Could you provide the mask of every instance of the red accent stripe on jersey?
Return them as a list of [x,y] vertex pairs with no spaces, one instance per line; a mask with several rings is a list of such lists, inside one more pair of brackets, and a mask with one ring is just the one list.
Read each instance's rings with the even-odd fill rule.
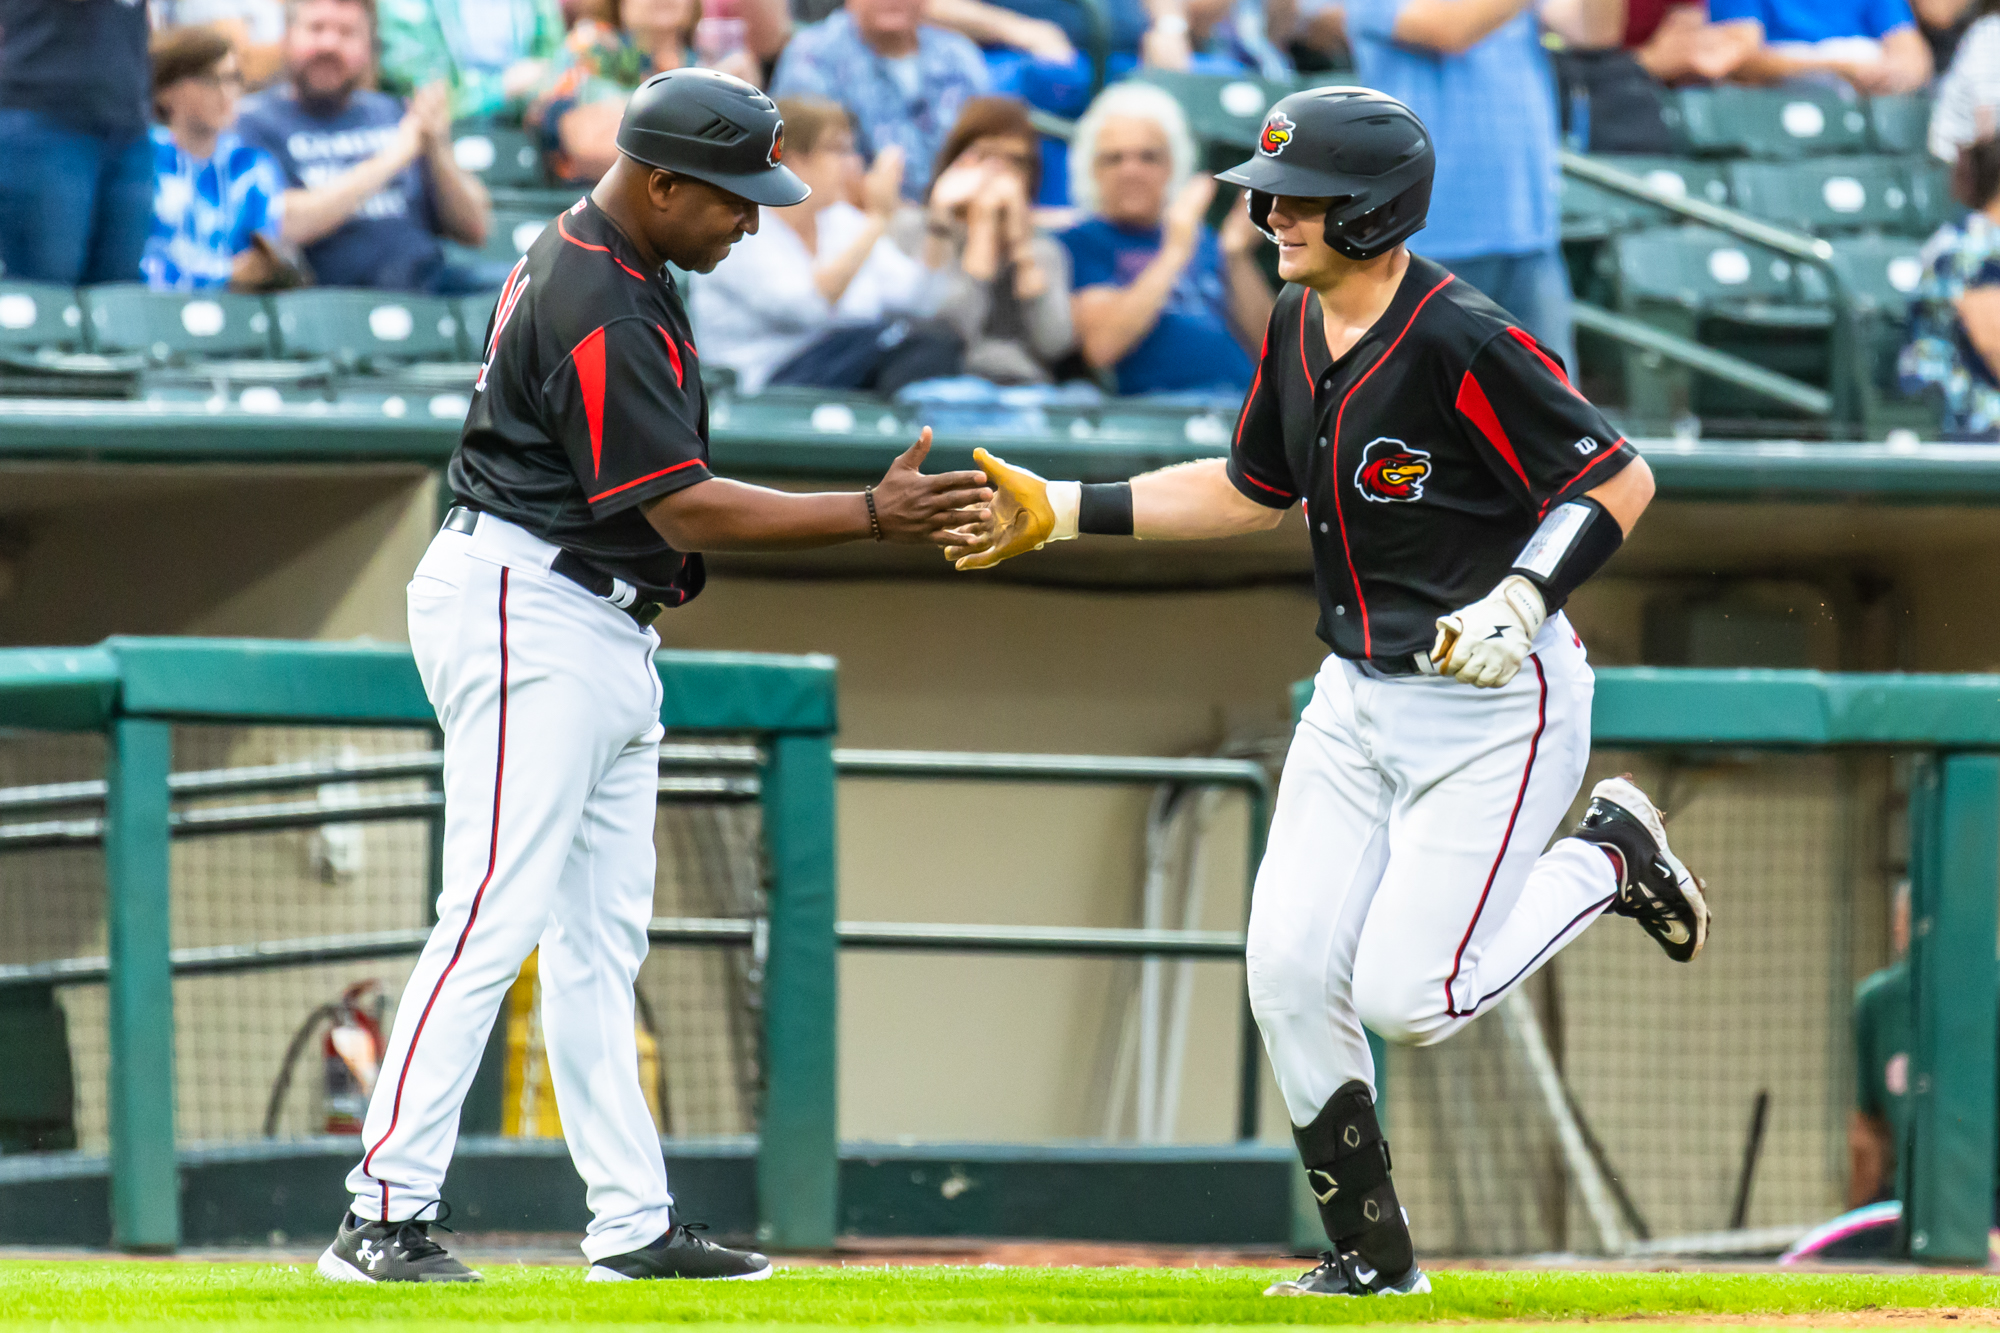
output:
[[1578,398],[1584,397],[1574,386],[1560,364],[1547,354],[1531,336],[1521,329],[1511,326],[1505,331],[1525,347],[1546,366],[1555,377]]
[[664,340],[676,378],[676,388],[684,387],[683,365],[679,351],[673,338],[664,327],[656,324],[657,328]]
[[605,329],[599,326],[572,350],[571,359],[576,368],[589,430],[594,477],[601,473],[601,455],[605,393]]
[[556,220],[558,232],[565,241],[584,249],[603,253],[612,258],[613,262],[633,277],[643,282],[646,280],[644,275],[623,262],[608,247],[578,240],[568,233],[563,215],[559,215]]
[[[427,1021],[452,970],[462,956],[469,936],[476,922],[483,897],[496,872],[505,764],[509,681],[509,662],[507,604],[510,569],[501,567],[498,600],[499,681],[498,736],[488,867],[471,903],[466,921],[452,954],[432,990],[421,1013],[402,1062],[393,1099],[391,1121],[383,1136],[367,1151],[360,1169],[373,1180],[372,1159],[394,1132],[400,1117],[400,1106],[410,1066]],[[389,1221],[389,1182],[381,1181],[381,1221]]]
[[1309,396],[1313,387],[1313,376],[1308,364],[1306,352],[1306,334],[1307,304],[1312,295],[1309,290],[1301,295],[1301,312],[1299,346],[1302,367]]
[[[1420,299],[1402,330],[1381,357],[1369,367],[1344,396],[1336,415],[1332,444],[1336,468],[1339,455],[1341,422],[1347,405],[1354,395],[1367,380],[1395,351],[1429,300],[1455,279],[1453,275],[1448,275]],[[1363,632],[1363,657],[1372,656],[1372,629],[1362,586],[1354,562],[1344,519],[1344,511],[1341,501],[1341,483],[1337,475],[1331,487],[1345,555],[1361,616]]]
[[1254,403],[1261,384],[1261,373],[1263,361],[1268,358],[1269,328],[1267,324],[1259,354],[1258,368],[1253,379],[1253,384],[1241,408],[1232,447],[1240,447],[1243,430],[1249,413]]
[[497,344],[500,333],[511,316],[528,283],[528,278],[525,271],[527,259],[524,254],[510,272],[496,305],[492,328],[486,348],[486,355],[489,360]]
[[1462,379],[1455,405],[1458,411],[1472,421],[1525,488],[1532,494],[1533,488],[1510,440],[1482,388],[1471,371],[1467,369]]
[[586,503],[594,503],[600,500],[685,468],[702,464],[704,459],[692,459],[663,469],[588,497]]
[[1474,913],[1455,952],[1452,970],[1447,980],[1445,1012],[1448,1017],[1461,1017],[1474,1011],[1462,1013],[1456,1009],[1453,988],[1460,971],[1464,954],[1490,896],[1491,889],[1506,855],[1529,785],[1546,723],[1548,688],[1546,677],[1538,654],[1531,654],[1528,660],[1534,664],[1539,685],[1538,721],[1531,739],[1524,771],[1502,840],[1484,885]]
[[1289,500],[1296,497],[1292,493],[1267,484],[1257,479],[1239,466],[1238,470],[1244,478],[1261,489]]

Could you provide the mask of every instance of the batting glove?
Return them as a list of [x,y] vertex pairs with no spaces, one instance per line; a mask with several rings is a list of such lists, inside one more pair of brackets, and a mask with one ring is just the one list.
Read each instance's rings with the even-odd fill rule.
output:
[[1011,557],[1041,548],[1047,542],[1076,537],[1081,488],[1078,482],[1049,482],[1027,469],[1015,467],[979,448],[973,456],[995,490],[990,518],[977,535],[985,540],[981,546],[947,548],[946,554],[960,571],[989,568]]
[[1436,621],[1438,634],[1430,656],[1440,673],[1480,688],[1500,688],[1510,682],[1518,671],[1546,617],[1545,601],[1533,583],[1519,575],[1508,575],[1484,598]]

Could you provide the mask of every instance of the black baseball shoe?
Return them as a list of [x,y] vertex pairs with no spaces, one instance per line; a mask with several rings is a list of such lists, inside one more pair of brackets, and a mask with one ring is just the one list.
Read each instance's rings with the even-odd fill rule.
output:
[[1689,962],[1703,949],[1713,916],[1704,897],[1704,886],[1669,849],[1660,811],[1627,774],[1597,783],[1587,810],[1572,836],[1608,849],[1620,867],[1618,893],[1609,911],[1637,920],[1675,962]]
[[760,1253],[731,1249],[709,1241],[694,1233],[707,1229],[705,1223],[672,1224],[664,1234],[644,1248],[595,1261],[588,1272],[587,1281],[599,1282],[658,1279],[760,1280],[771,1277],[773,1270],[770,1260]]
[[1324,1251],[1319,1264],[1296,1279],[1277,1282],[1265,1290],[1266,1296],[1349,1296],[1429,1294],[1432,1289],[1427,1277],[1414,1263],[1406,1273],[1393,1281],[1385,1280],[1357,1254]]
[[317,1270],[323,1278],[343,1282],[478,1282],[481,1276],[463,1265],[429,1236],[430,1221],[377,1222],[358,1219],[350,1212],[343,1219],[335,1240],[318,1259]]

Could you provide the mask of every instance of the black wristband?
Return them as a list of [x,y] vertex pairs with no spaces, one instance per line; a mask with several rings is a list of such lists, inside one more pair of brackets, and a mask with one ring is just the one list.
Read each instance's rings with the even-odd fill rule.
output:
[[1129,482],[1081,484],[1078,514],[1078,532],[1082,534],[1130,536],[1134,532],[1132,490]]
[[1588,496],[1568,501],[1552,509],[1517,558],[1511,572],[1527,577],[1542,592],[1548,613],[1558,610],[1574,590],[1598,571],[1621,546],[1624,533],[1617,520],[1601,504]]
[[876,542],[884,542],[884,537],[879,521],[876,503],[873,495],[874,487],[872,483],[864,488],[864,497],[872,538]]

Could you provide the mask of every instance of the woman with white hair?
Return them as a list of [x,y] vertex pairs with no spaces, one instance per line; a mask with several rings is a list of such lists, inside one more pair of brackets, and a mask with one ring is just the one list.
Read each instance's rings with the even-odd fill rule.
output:
[[1203,223],[1216,188],[1210,176],[1195,174],[1195,149],[1183,112],[1171,95],[1149,84],[1121,83],[1105,89],[1080,119],[1069,151],[1073,199],[1091,216],[1060,237],[1073,260],[1073,324],[1083,356],[1093,368],[1114,368],[1120,394],[1216,389],[1240,394],[1252,381],[1252,353],[1269,317],[1274,296],[1254,257],[1260,237],[1243,208],[1232,209],[1218,236]]

